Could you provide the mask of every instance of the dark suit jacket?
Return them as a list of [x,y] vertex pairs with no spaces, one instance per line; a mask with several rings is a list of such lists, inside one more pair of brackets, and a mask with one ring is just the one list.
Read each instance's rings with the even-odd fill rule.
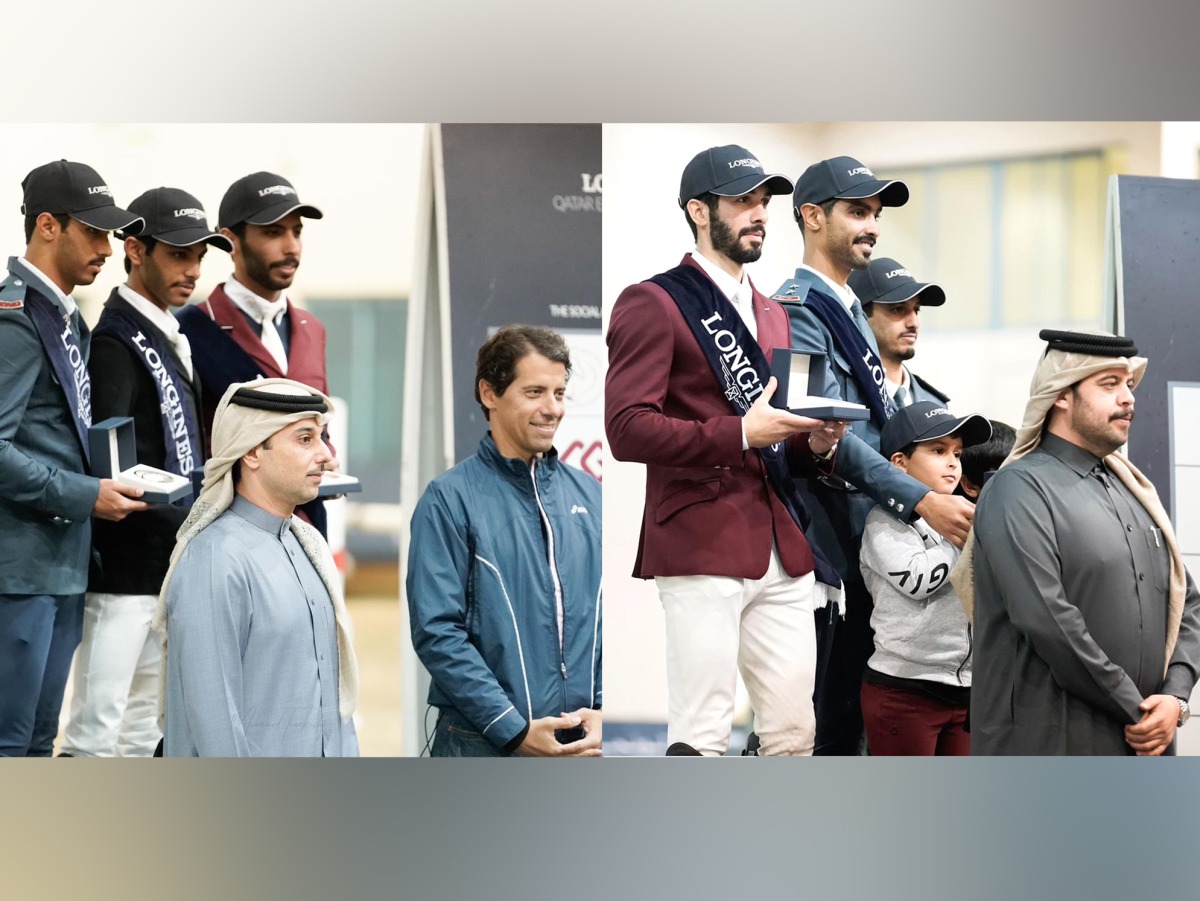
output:
[[[65,595],[81,593],[86,589],[91,543],[91,514],[99,493],[100,481],[87,475],[83,448],[65,395],[55,375],[38,334],[22,306],[25,296],[36,293],[53,302],[53,297],[18,269],[0,285],[0,409],[0,594],[34,594]],[[90,344],[90,332],[77,313],[81,348],[86,358]],[[10,271],[18,264],[10,259]]]
[[[132,513],[120,522],[94,520],[93,543],[100,564],[89,580],[89,591],[137,595],[158,594],[175,544],[176,533],[189,512],[185,506],[157,503],[144,511]],[[162,469],[167,456],[158,395],[153,376],[127,345],[114,336],[101,334],[93,337],[89,367],[93,388],[93,420],[97,422],[116,416],[131,416],[134,420],[137,462]],[[176,375],[182,401],[199,423],[199,387],[188,381],[180,361],[159,330],[122,298],[115,288],[104,306],[121,310],[135,317],[148,333],[154,332],[169,354],[166,362]],[[203,465],[203,435],[197,451],[197,465]]]
[[[743,451],[741,425],[677,305],[663,289],[650,281],[628,287],[615,302],[608,331],[609,361],[605,398],[606,431],[611,451],[616,458],[647,464],[646,500],[634,576],[713,575],[760,579],[767,570],[774,538],[786,571],[795,577],[813,570],[812,555],[805,537],[769,486],[761,459],[755,450]],[[789,325],[782,307],[755,291],[753,297],[759,345],[770,355],[771,348],[789,346]],[[799,465],[812,465],[803,436],[788,447]]]

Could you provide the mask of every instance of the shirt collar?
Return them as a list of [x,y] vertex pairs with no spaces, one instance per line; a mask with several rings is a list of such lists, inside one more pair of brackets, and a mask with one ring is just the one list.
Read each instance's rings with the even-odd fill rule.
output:
[[236,306],[256,321],[261,323],[267,318],[272,318],[276,326],[280,325],[283,316],[287,309],[287,296],[283,294],[273,302],[260,296],[239,282],[232,274],[224,284],[225,294]]
[[17,260],[28,269],[29,274],[35,276],[47,290],[51,292],[50,296],[63,308],[68,315],[72,315],[77,311],[78,306],[71,296],[63,293],[57,285],[37,267],[22,256]]
[[730,301],[736,303],[743,284],[714,262],[706,257],[697,249],[690,254],[692,259],[718,287]]
[[1082,477],[1090,474],[1100,459],[1090,452],[1054,434],[1047,431],[1043,435],[1039,446],[1062,462]]
[[179,325],[174,315],[161,309],[152,302],[132,289],[127,283],[117,286],[118,293],[130,306],[147,319],[169,339],[173,339],[179,334]]
[[833,293],[842,303],[848,311],[857,297],[853,290],[847,285],[839,285],[823,273],[810,266],[802,263],[800,268],[809,271],[817,276],[830,288]]
[[249,523],[281,539],[290,528],[290,518],[280,518],[249,501],[239,494],[235,498],[229,509],[238,515]]

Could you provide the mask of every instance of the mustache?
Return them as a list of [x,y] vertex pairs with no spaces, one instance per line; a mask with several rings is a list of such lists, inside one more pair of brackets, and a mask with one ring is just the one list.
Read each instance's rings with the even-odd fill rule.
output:
[[1135,419],[1135,414],[1131,409],[1129,412],[1110,415],[1110,421],[1125,420],[1131,422]]
[[742,229],[739,233],[739,238],[744,236],[753,235],[757,235],[765,239],[766,231],[764,226],[752,226]]
[[288,257],[283,260],[270,264],[270,268],[296,267],[298,268],[300,262],[298,257]]

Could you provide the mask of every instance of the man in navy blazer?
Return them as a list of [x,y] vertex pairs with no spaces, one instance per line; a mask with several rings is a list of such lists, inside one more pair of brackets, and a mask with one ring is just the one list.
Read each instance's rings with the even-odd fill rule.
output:
[[[804,534],[805,511],[793,513],[768,477],[767,454],[786,454],[789,466],[815,472],[823,457],[827,469],[843,427],[795,415],[769,405],[775,382],[745,362],[754,356],[762,367],[774,348],[789,345],[788,324],[783,310],[754,289],[743,268],[761,255],[770,196],[792,190],[788,179],[767,173],[750,151],[732,144],[698,153],[684,171],[679,198],[697,245],[676,269],[624,289],[613,308],[607,337],[609,357],[605,399],[607,436],[614,457],[646,464],[646,499],[634,577],[656,579],[666,619],[669,755],[723,755],[730,739],[737,672],[742,671],[766,754],[810,754],[813,746],[812,686],[815,651],[812,610],[828,596],[814,585],[814,555]],[[717,351],[702,345],[710,335]]]
[[876,503],[906,522],[919,514],[932,528],[962,546],[974,511],[964,498],[940,495],[896,468],[879,453],[879,433],[897,403],[887,391],[885,371],[876,339],[848,280],[852,273],[868,266],[880,233],[879,215],[883,207],[899,207],[908,201],[908,188],[902,181],[878,179],[871,170],[852,157],[837,157],[812,164],[797,181],[792,200],[794,216],[801,229],[805,245],[803,266],[775,292],[773,299],[782,303],[791,322],[792,348],[824,354],[829,362],[824,395],[869,406],[872,418],[854,423],[840,444],[833,477],[800,486],[813,515],[813,535],[845,581],[846,593],[845,617],[841,622],[827,616],[818,621],[819,655],[816,706],[818,755],[856,754],[862,751],[863,730],[859,696],[862,672],[874,648],[870,626],[871,600],[859,572],[859,547],[867,513]]
[[0,286],[0,756],[50,756],[57,732],[59,711],[73,653],[80,639],[91,546],[91,516],[115,521],[148,505],[136,499],[142,491],[88,475],[87,431],[91,424],[91,387],[87,369],[90,334],[71,295],[77,286],[92,284],[111,251],[109,232],[120,228],[135,234],[142,219],[114,205],[110,189],[91,166],[60,160],[33,169],[23,182],[26,246],[25,256],[8,259],[8,276]]

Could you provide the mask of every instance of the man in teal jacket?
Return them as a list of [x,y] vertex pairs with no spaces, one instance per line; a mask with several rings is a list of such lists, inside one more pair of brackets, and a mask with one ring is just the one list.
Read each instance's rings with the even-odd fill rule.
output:
[[432,756],[599,756],[601,752],[601,491],[595,478],[559,460],[552,442],[562,415],[570,358],[563,338],[548,328],[506,325],[479,349],[475,393],[491,425],[477,452],[430,483],[412,515],[407,587],[413,645],[432,679],[428,702],[439,709]]
[[8,277],[0,286],[0,756],[50,756],[57,731],[58,717],[71,658],[81,636],[83,595],[87,585],[92,516],[116,521],[145,506],[137,490],[88,475],[87,431],[91,424],[91,388],[87,367],[90,334],[70,293],[78,286],[92,284],[111,251],[108,233],[119,228],[134,235],[143,220],[115,205],[108,187],[92,167],[62,160],[35,168],[23,181],[26,252],[8,260]]

